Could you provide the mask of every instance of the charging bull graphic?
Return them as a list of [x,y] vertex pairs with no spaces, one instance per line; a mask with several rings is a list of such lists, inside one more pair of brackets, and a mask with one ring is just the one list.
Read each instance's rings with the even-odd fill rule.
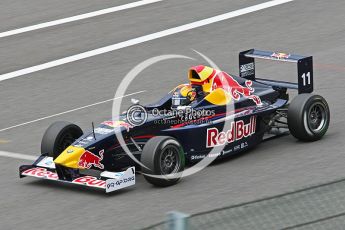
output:
[[98,156],[87,150],[80,156],[78,166],[85,169],[89,169],[93,166],[98,168],[100,169],[104,169],[104,165],[101,163],[100,163],[103,159],[104,150],[102,150],[99,152],[99,156]]
[[255,102],[256,105],[262,105],[260,97],[254,94],[255,89],[252,88],[253,82],[250,80],[246,80],[244,87],[236,80],[231,76],[223,71],[217,70],[213,68],[201,65],[199,66],[195,66],[189,69],[189,77],[191,84],[202,85],[204,92],[210,92],[218,88],[222,88],[229,93],[231,97],[235,100],[239,100],[241,96],[250,99]]
[[241,95],[246,98],[250,99],[254,101],[256,105],[263,105],[259,96],[253,94],[255,90],[252,87],[253,82],[250,80],[246,80],[245,82],[245,86],[243,86],[236,81],[233,77],[224,72],[220,72],[213,78],[212,90],[214,90],[219,87],[224,89],[225,90],[230,93],[230,94],[234,100],[239,100],[241,96]]

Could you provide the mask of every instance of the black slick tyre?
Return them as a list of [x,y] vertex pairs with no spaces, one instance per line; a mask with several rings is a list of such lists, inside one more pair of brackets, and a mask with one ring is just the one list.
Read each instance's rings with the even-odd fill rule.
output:
[[321,139],[325,134],[329,126],[330,120],[330,112],[328,104],[322,96],[309,94],[300,94],[295,97],[291,102],[288,108],[288,125],[290,133],[295,137],[300,140],[305,141],[315,141]]
[[145,145],[142,152],[141,157],[141,163],[147,167],[142,167],[142,171],[145,179],[150,183],[156,186],[163,187],[170,186],[176,184],[180,180],[183,169],[184,171],[185,162],[185,158],[184,153],[182,147],[179,142],[175,139],[171,137],[165,136],[158,136],[150,139]]
[[68,122],[62,121],[57,121],[50,125],[44,134],[42,139],[41,146],[41,154],[47,154],[55,159],[69,146],[78,138],[84,134],[80,127],[74,124]]

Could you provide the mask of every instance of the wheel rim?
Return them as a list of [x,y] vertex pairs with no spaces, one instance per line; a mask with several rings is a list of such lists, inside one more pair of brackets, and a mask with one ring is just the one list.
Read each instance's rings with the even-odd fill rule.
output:
[[327,118],[326,108],[324,104],[320,103],[314,103],[310,108],[307,115],[308,117],[308,126],[311,131],[315,133],[321,132],[326,122]]
[[169,174],[176,173],[179,171],[180,166],[180,162],[179,149],[175,146],[166,146],[163,150],[160,158],[160,162],[162,174],[165,175]]
[[63,151],[73,143],[76,139],[71,133],[66,133],[61,139],[61,140],[58,145],[59,146],[58,148],[58,152],[62,153],[61,152]]

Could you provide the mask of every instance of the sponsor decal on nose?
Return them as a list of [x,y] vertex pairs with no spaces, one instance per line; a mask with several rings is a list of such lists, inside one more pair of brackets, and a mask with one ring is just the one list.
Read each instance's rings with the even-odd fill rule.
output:
[[55,164],[57,164],[65,166],[65,167],[77,169],[78,167],[78,162],[80,157],[85,151],[85,149],[81,147],[74,146],[70,146],[64,150],[54,161]]
[[84,150],[86,151],[80,156],[78,163],[78,166],[81,168],[85,169],[89,169],[93,166],[100,169],[104,169],[104,165],[100,162],[103,160],[103,156],[104,150],[101,150],[99,153],[100,156],[98,156],[88,150]]

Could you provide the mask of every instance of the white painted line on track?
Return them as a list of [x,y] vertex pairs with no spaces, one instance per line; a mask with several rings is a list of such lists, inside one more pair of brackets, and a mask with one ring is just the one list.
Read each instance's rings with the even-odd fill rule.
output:
[[19,124],[12,126],[6,128],[0,129],[0,132],[8,130],[22,126],[33,123],[51,118],[62,115],[80,110],[94,106],[106,103],[117,99],[130,96],[141,93],[145,92],[147,90],[142,90],[144,91],[140,91],[128,94],[121,97],[113,98],[95,103],[88,105],[80,107],[63,112],[55,114],[37,119]]
[[128,47],[142,43],[160,38],[185,31],[200,27],[229,19],[261,10],[275,6],[294,1],[295,0],[274,0],[268,2],[248,7],[216,16],[183,25],[154,33],[132,39],[104,47],[85,52],[49,62],[8,73],[0,75],[0,81],[17,77],[58,66],[98,55]]
[[34,161],[39,157],[37,156],[27,155],[25,154],[15,153],[3,151],[0,151],[0,157],[5,157],[18,159]]
[[56,20],[51,21],[38,24],[21,28],[16,29],[0,33],[0,38],[8,37],[14,35],[41,29],[50,27],[67,23],[81,20],[99,16],[124,10],[141,6],[158,2],[165,1],[163,0],[140,0],[142,1],[138,1],[122,5],[104,9],[87,13],[74,16]]

